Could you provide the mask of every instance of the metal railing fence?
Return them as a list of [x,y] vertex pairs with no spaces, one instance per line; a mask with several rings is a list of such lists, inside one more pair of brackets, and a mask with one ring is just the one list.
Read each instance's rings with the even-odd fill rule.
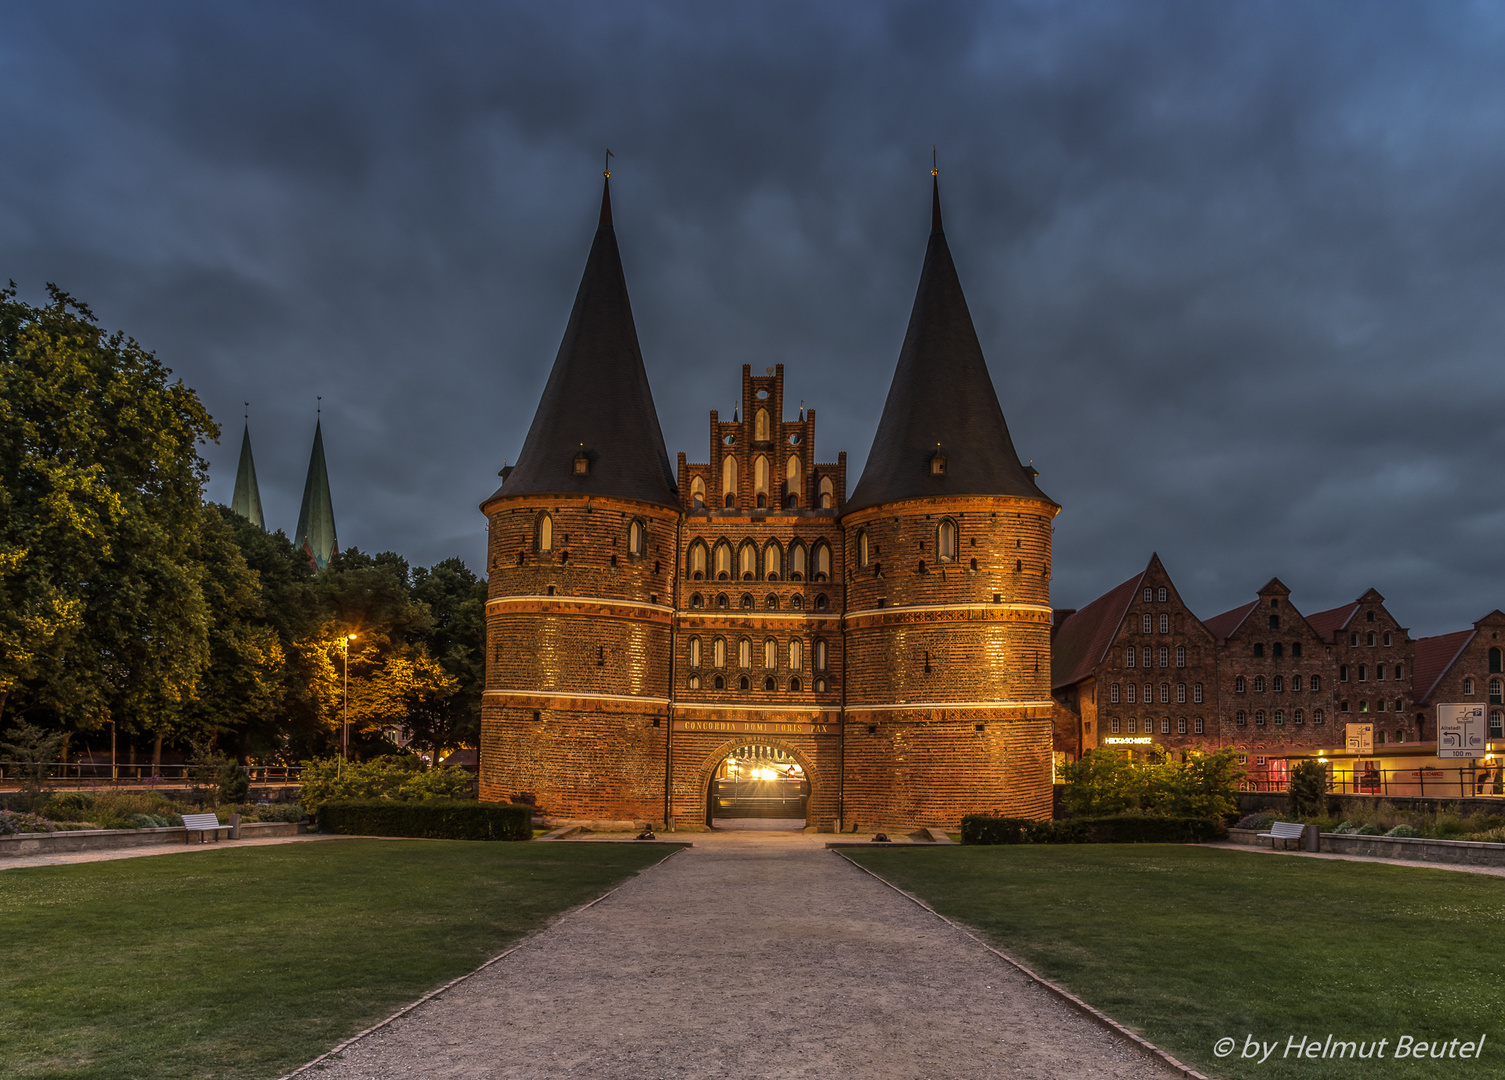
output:
[[[118,763],[84,759],[74,761],[53,763],[48,767],[47,782],[54,785],[71,783],[82,784],[145,786],[184,786],[191,782],[191,764]],[[253,765],[246,767],[253,785],[293,785],[300,783],[301,767],[282,765]],[[0,759],[0,781],[9,786],[21,782],[23,767],[20,762]]]
[[[1329,782],[1329,792],[1336,794],[1438,798],[1471,798],[1495,796],[1505,798],[1505,775],[1499,765],[1479,765],[1474,767],[1438,768],[1372,769],[1332,773]],[[1284,776],[1266,778],[1255,775],[1248,778],[1239,786],[1241,790],[1253,792],[1282,793],[1288,789],[1288,779]]]

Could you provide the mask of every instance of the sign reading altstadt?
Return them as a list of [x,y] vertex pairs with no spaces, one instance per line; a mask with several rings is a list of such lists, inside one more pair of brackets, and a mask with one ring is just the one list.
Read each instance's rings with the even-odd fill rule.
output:
[[1345,744],[1347,752],[1365,755],[1372,754],[1374,746],[1373,738],[1374,728],[1373,723],[1347,723],[1346,728],[1346,740]]
[[1438,704],[1436,708],[1437,722],[1437,757],[1442,758],[1479,758],[1485,756],[1487,728],[1485,707],[1481,704]]
[[674,732],[743,735],[833,735],[839,732],[840,724],[795,720],[734,719],[702,720],[698,719],[676,719],[671,723]]

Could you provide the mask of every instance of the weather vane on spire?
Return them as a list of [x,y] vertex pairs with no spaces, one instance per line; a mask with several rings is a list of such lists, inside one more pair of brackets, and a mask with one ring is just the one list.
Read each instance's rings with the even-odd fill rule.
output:
[[322,396],[316,396],[316,414],[321,415],[321,408]]
[[248,422],[249,411],[249,403],[248,401],[244,403],[245,407],[245,418]]
[[604,162],[604,166],[603,176],[609,179],[611,175],[610,166],[610,159],[615,156],[607,147]]
[[936,147],[933,143],[932,152],[933,160],[931,173],[933,177],[938,175],[938,163]]

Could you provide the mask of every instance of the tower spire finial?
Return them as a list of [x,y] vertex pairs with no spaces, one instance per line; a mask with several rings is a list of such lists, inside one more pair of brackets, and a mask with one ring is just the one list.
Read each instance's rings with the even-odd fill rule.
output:
[[609,166],[610,160],[614,155],[608,147],[606,151],[603,187],[603,198],[599,222],[599,226],[608,227],[612,226],[612,216],[609,189],[609,180],[611,173]]
[[932,216],[932,232],[942,231],[942,222],[938,186],[938,167],[936,149],[933,144],[933,165],[931,170],[933,181]]
[[321,415],[321,408],[322,396],[316,396],[316,415]]

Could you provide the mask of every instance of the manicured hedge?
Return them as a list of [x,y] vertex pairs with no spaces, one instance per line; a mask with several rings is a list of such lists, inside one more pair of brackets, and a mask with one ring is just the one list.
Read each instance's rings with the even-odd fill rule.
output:
[[1221,821],[1214,819],[1129,815],[1044,821],[1020,818],[1001,818],[970,814],[962,820],[963,844],[1093,843],[1189,843],[1223,839],[1228,831]]
[[402,802],[389,800],[347,800],[326,802],[317,809],[317,824],[321,832],[355,835],[474,840],[529,840],[532,834],[532,807],[524,804],[503,804],[463,801]]

